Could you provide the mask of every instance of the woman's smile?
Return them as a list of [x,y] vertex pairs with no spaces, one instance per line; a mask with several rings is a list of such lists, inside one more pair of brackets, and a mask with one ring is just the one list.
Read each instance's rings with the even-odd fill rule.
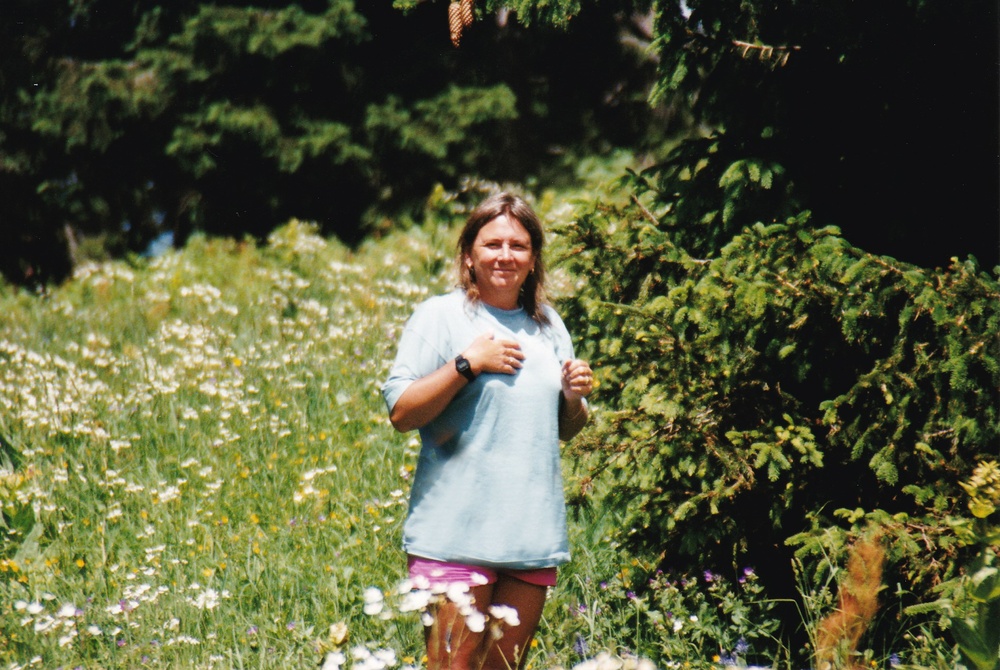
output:
[[534,266],[535,260],[529,232],[520,222],[505,215],[501,215],[483,226],[478,233],[466,261],[479,290],[481,299],[488,304],[504,309],[512,309],[517,307],[519,293],[521,288]]

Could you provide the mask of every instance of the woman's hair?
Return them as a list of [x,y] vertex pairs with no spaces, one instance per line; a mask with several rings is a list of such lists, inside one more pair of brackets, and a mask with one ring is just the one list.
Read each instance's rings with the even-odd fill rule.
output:
[[465,262],[465,258],[470,255],[479,231],[487,224],[503,214],[517,221],[529,232],[534,260],[534,266],[521,288],[520,303],[528,315],[541,325],[548,325],[549,319],[544,308],[548,304],[545,292],[545,270],[542,255],[544,243],[544,234],[540,220],[530,206],[520,197],[507,192],[499,192],[487,198],[473,210],[460,234],[457,245],[457,267],[460,286],[464,289],[469,300],[477,303],[480,299],[479,291],[472,272]]

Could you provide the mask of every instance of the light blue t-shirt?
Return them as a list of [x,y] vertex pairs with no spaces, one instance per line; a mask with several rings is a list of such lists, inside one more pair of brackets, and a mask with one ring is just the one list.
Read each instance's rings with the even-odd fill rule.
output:
[[422,443],[402,542],[407,553],[426,558],[502,568],[534,568],[554,566],[569,560],[558,429],[562,363],[574,356],[571,338],[556,312],[546,307],[550,325],[542,327],[521,309],[508,311],[469,302],[462,290],[431,298],[417,306],[402,333],[395,362],[382,390],[389,411],[411,383],[453,360],[481,334],[492,331],[496,338],[517,340],[525,357],[522,368],[513,375],[484,373],[461,389],[442,414],[419,431]]

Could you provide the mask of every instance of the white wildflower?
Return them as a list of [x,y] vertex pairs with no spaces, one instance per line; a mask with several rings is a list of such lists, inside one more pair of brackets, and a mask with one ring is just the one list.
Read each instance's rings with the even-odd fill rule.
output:
[[485,628],[486,616],[478,610],[472,609],[465,616],[466,627],[471,631],[477,633],[482,632]]
[[613,656],[606,651],[602,651],[594,658],[586,660],[574,666],[573,670],[619,670],[624,665],[620,658]]
[[44,616],[37,619],[34,624],[34,632],[46,632],[56,624],[56,620],[49,616]]
[[469,601],[469,585],[463,582],[452,582],[447,585],[446,594],[449,600],[460,605]]
[[158,503],[168,503],[180,497],[181,493],[180,488],[176,486],[167,486],[160,491],[153,491],[154,497],[158,497]]
[[113,451],[117,452],[123,449],[131,447],[131,442],[128,440],[111,440],[110,445]]
[[333,651],[326,654],[320,670],[340,670],[341,666],[346,662],[346,658],[343,653],[337,651]]
[[365,614],[372,616],[382,613],[384,604],[384,598],[382,593],[378,588],[370,587],[364,591],[363,597],[365,602],[363,610]]
[[208,588],[201,592],[194,598],[187,598],[188,602],[198,609],[212,610],[219,604],[221,598],[229,597],[228,591],[219,592],[212,588]]
[[74,604],[70,603],[66,603],[61,607],[56,616],[60,618],[72,618],[76,616],[78,612],[77,608]]
[[105,608],[109,614],[116,615],[127,613],[135,609],[139,605],[139,601],[130,601],[123,599]]
[[394,650],[390,649],[380,649],[375,651],[373,655],[377,659],[386,667],[392,667],[396,665],[398,661]]
[[399,603],[398,608],[400,612],[407,612],[423,610],[429,605],[432,597],[431,591],[426,590],[413,590],[404,594]]
[[520,624],[518,612],[515,608],[505,605],[492,605],[489,609],[490,614],[493,618],[504,621],[509,626],[519,626]]

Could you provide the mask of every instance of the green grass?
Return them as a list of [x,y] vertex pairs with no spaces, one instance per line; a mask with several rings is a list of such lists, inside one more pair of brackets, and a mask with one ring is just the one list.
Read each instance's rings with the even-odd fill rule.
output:
[[[435,255],[415,234],[355,253],[316,237],[306,225],[284,227],[265,248],[226,240],[196,239],[184,250],[133,268],[121,263],[82,268],[71,282],[39,298],[8,290],[1,303],[5,316],[0,332],[0,431],[6,443],[1,498],[13,531],[3,540],[0,568],[0,662],[72,667],[302,667],[315,664],[314,638],[336,621],[347,620],[359,640],[384,634],[383,627],[356,613],[365,586],[388,587],[403,576],[403,558],[397,544],[415,443],[390,428],[378,389],[390,363],[396,333],[415,302],[443,285],[443,279],[411,271]],[[415,653],[418,628],[401,638]]]

